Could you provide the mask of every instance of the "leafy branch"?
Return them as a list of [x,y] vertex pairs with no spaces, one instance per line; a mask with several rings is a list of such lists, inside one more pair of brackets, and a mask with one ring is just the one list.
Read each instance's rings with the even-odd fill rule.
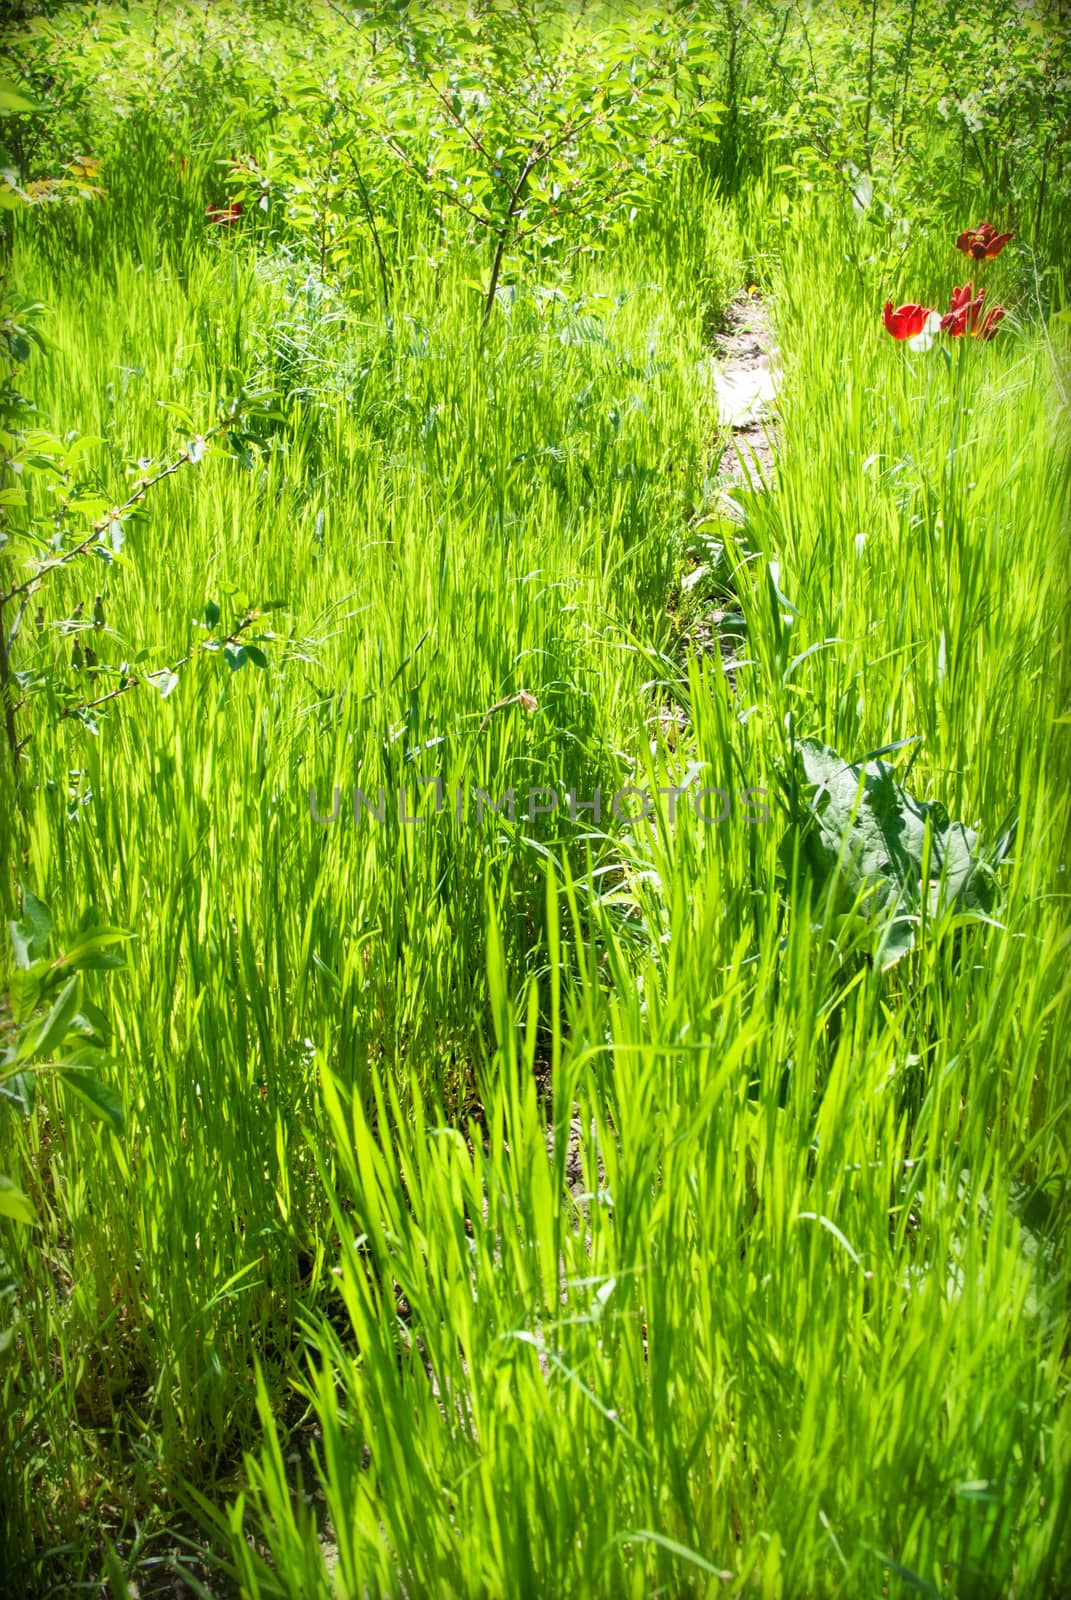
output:
[[[85,972],[115,970],[124,964],[119,948],[131,936],[122,929],[97,924],[89,912],[74,938],[59,955],[48,957],[53,924],[47,906],[29,891],[22,892],[22,920],[9,923],[15,966],[11,987],[14,1038],[0,1052],[0,1102],[28,1118],[34,1110],[37,1080],[44,1073],[52,1075],[71,1104],[103,1121],[117,1135],[124,1129],[122,1100],[103,1075],[110,1064],[108,1021],[101,1009],[87,998],[82,980]],[[25,1225],[36,1220],[32,1201],[5,1175],[0,1173],[0,1217]],[[11,1329],[0,1331],[0,1353],[11,1338]]]
[[[158,486],[203,459],[210,440],[224,436],[241,456],[248,442],[242,396],[238,396],[215,425],[195,435],[177,457],[150,475],[142,474],[123,501],[94,516],[89,531],[69,547],[55,554],[57,541],[64,539],[64,516],[79,497],[65,492],[55,513],[56,532],[48,538],[49,555],[34,560],[32,572],[23,579],[9,578],[0,589],[0,685],[4,735],[17,778],[22,755],[32,735],[19,722],[28,694],[37,689],[64,690],[54,671],[16,671],[11,653],[22,631],[29,603],[60,572],[82,558],[94,555],[110,565],[121,552],[125,539],[125,522]],[[44,347],[31,318],[40,308],[12,305],[0,326],[0,334],[11,360],[6,382],[0,386],[0,413],[15,426],[7,436],[8,453],[0,459],[7,467],[33,471],[53,470],[52,458],[64,448],[44,435],[29,436],[18,428],[19,415],[27,404],[15,391],[15,378],[34,345]],[[119,670],[120,682],[103,695],[69,701],[59,711],[60,719],[74,717],[92,726],[92,714],[146,681],[166,696],[177,684],[179,670],[203,650],[222,650],[232,670],[250,661],[266,667],[263,651],[255,642],[241,638],[263,612],[249,606],[235,627],[224,637],[205,641],[165,670],[142,674],[131,673],[125,663]],[[76,642],[71,665],[78,670],[85,664],[92,678],[111,669],[98,665],[92,647]],[[17,489],[5,489],[0,496],[0,514],[26,497]],[[94,604],[93,629],[102,629],[105,622],[101,595]],[[9,560],[10,536],[0,530],[0,549]],[[205,614],[218,621],[218,608],[211,604]],[[44,625],[43,606],[37,610],[38,632]],[[25,532],[33,539],[35,524],[32,516]],[[71,453],[62,472],[65,490]],[[79,604],[72,622],[76,624],[83,608]]]

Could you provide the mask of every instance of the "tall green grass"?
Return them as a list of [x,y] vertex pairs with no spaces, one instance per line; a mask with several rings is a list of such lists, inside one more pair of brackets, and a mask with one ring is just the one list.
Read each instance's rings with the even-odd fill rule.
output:
[[[690,712],[686,754],[716,776],[769,777],[785,759],[786,723],[851,755],[921,733],[912,784],[994,832],[1015,800],[1021,824],[997,922],[931,925],[919,950],[884,976],[867,960],[874,933],[806,895],[784,901],[774,825],[660,828],[625,845],[633,934],[562,869],[549,869],[546,969],[522,980],[495,939],[488,954],[497,1054],[481,1086],[479,1123],[406,1116],[390,1077],[375,1072],[373,1111],[321,1062],[335,1145],[322,1179],[332,1197],[343,1312],[312,1324],[304,1393],[323,1436],[318,1500],[293,1495],[274,1423],[233,1516],[235,1559],[248,1593],[694,1592],[1056,1594],[1067,1580],[1068,1441],[1061,1372],[1066,1340],[1067,977],[1065,733],[1067,465],[1051,346],[1038,324],[925,365],[878,338],[874,285],[849,279],[836,248],[845,219],[818,214],[798,253],[786,244],[774,296],[789,374],[776,493],[752,502],[735,578],[751,657],[729,681],[719,664],[693,661],[674,691]],[[758,558],[775,559],[798,618],[791,665]],[[574,1116],[582,1132],[582,1195],[565,1191],[563,1149]],[[537,1090],[542,1055],[550,1055],[549,1114]],[[496,928],[501,887],[490,879],[486,915]],[[267,1542],[264,1562],[245,1538],[252,1528]]]

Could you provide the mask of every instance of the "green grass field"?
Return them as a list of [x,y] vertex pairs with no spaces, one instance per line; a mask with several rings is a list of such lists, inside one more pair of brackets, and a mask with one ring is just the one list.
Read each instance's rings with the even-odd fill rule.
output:
[[[176,3],[18,6],[1,42],[0,392],[0,893],[9,925],[0,1034],[0,1593],[26,1595],[479,1596],[1047,1597],[1070,1593],[1071,795],[1068,58],[1060,8],[749,4],[351,7]],[[784,376],[771,419],[775,471],[737,466],[709,376],[726,308],[750,295],[777,336]],[[1008,311],[994,337],[894,341],[881,324],[886,300],[939,308],[968,277]],[[966,259],[955,239],[985,217],[1015,236],[994,260]]]

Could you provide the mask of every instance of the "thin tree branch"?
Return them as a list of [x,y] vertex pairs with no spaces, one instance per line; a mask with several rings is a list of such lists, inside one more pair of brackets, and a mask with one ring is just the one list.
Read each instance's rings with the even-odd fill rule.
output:
[[[96,543],[105,524],[101,521],[94,525],[90,535],[76,546],[41,567],[31,577],[16,585],[0,596],[0,610],[13,599],[26,592],[51,572],[60,568],[88,550]],[[176,472],[191,459],[187,449],[170,465],[150,479],[141,480],[130,497],[113,511],[107,520],[112,521],[120,518],[142,500],[148,491]],[[205,441],[229,429],[234,420],[233,416],[225,422],[212,427],[202,436]]]

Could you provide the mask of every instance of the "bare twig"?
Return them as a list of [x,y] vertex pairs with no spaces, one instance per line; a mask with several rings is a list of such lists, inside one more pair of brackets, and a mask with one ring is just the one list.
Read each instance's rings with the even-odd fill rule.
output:
[[390,287],[387,267],[373,208],[356,158],[351,151],[346,151],[354,171],[359,193],[371,234],[379,268],[383,293],[384,313],[389,316],[390,306]]

